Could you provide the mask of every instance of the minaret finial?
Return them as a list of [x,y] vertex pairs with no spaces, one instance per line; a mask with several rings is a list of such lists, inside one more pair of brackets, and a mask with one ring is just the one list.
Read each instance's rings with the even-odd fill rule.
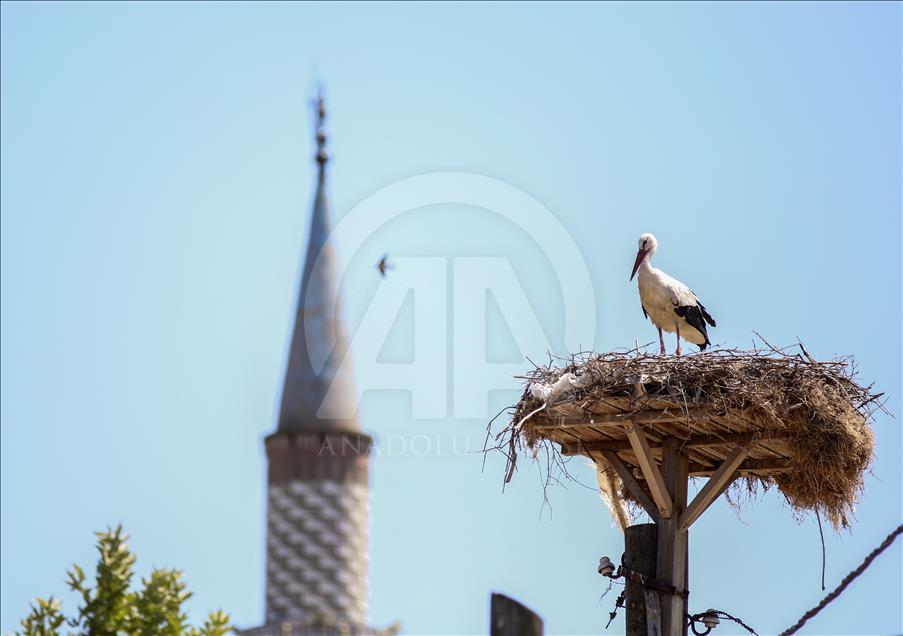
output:
[[326,113],[325,102],[321,86],[318,91],[318,95],[315,100],[316,114],[316,135],[317,147],[316,160],[320,169],[320,179],[324,179],[325,165],[328,160],[328,153],[326,149],[327,136],[325,126]]

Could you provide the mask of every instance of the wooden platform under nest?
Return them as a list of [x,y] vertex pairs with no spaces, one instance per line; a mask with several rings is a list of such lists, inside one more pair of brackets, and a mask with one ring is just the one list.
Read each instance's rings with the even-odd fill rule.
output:
[[712,476],[710,494],[699,500],[697,506],[688,508],[681,517],[680,529],[686,529],[738,476],[749,475],[764,478],[792,471],[794,452],[788,444],[790,436],[756,423],[754,414],[731,410],[714,416],[709,408],[686,408],[668,401],[655,399],[640,401],[610,399],[592,406],[591,413],[573,413],[574,408],[564,405],[535,417],[526,425],[527,434],[559,443],[562,455],[585,455],[600,465],[607,464],[613,468],[637,501],[654,520],[661,512],[670,517],[670,504],[658,471],[649,471],[649,464],[660,464],[664,440],[671,438],[688,458],[688,477]]
[[638,455],[629,432],[639,426],[654,458],[659,459],[662,440],[667,437],[676,437],[690,459],[689,472],[691,476],[707,476],[712,474],[738,444],[749,448],[747,458],[736,468],[737,472],[755,474],[763,477],[791,470],[792,449],[787,445],[791,435],[756,424],[754,414],[733,411],[715,415],[707,408],[691,408],[684,411],[681,406],[662,400],[632,403],[628,400],[609,400],[593,409],[593,414],[568,414],[548,412],[532,419],[528,426],[533,433],[559,443],[563,455],[585,455],[589,457],[606,452],[614,452],[629,466],[640,469]]
[[507,429],[510,455],[522,443],[531,449],[539,442],[560,444],[560,455],[584,455],[593,459],[600,468],[612,467],[626,487],[621,497],[650,511],[649,501],[635,495],[634,481],[661,507],[660,484],[648,466],[661,463],[663,443],[670,439],[687,459],[689,477],[729,476],[728,483],[745,478],[750,486],[776,484],[794,510],[819,510],[837,527],[846,527],[863,484],[863,475],[873,458],[874,442],[869,420],[881,397],[854,381],[850,360],[816,362],[798,345],[793,353],[776,349],[747,351],[721,350],[680,357],[654,356],[636,352],[587,354],[558,365],[537,368],[525,378],[527,386]]

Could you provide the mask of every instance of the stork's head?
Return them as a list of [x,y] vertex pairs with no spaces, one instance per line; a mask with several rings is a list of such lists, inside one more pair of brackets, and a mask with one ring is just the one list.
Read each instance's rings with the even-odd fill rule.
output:
[[631,275],[630,280],[632,281],[638,270],[641,264],[647,257],[651,257],[654,253],[658,245],[656,238],[650,233],[643,233],[638,240],[638,251]]

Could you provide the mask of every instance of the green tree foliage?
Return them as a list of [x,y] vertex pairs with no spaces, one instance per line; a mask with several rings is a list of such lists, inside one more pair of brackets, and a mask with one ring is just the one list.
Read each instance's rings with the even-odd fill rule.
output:
[[141,579],[141,589],[130,592],[135,558],[126,545],[127,536],[120,527],[97,533],[97,547],[100,554],[93,587],[87,585],[84,571],[76,564],[68,572],[67,586],[81,596],[82,601],[77,614],[68,618],[64,616],[60,601],[51,597],[46,600],[38,598],[32,603],[29,615],[21,621],[23,636],[62,636],[64,630],[71,635],[106,636],[222,636],[231,631],[229,616],[221,611],[211,612],[201,628],[189,626],[181,605],[192,595],[186,588],[181,570],[155,569],[148,578]]

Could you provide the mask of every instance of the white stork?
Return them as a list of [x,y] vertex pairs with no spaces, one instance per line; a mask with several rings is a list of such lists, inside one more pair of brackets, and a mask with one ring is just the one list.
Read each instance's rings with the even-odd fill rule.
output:
[[638,287],[644,316],[650,318],[658,329],[662,355],[667,355],[661,331],[677,334],[677,344],[676,355],[681,356],[680,338],[696,344],[703,350],[710,344],[706,329],[706,322],[714,328],[717,324],[695,295],[686,285],[651,266],[650,261],[658,246],[656,238],[650,232],[639,236],[638,244],[639,248],[630,278],[631,282],[639,270]]

